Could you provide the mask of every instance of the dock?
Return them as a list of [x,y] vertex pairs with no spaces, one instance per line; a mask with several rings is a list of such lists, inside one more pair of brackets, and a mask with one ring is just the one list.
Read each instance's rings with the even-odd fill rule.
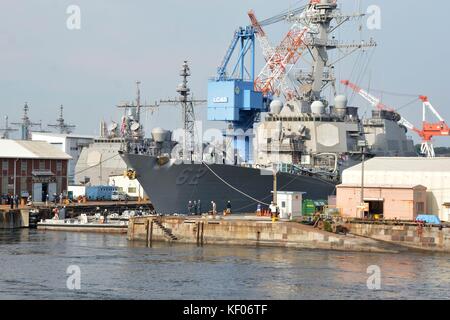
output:
[[52,210],[57,206],[66,206],[66,218],[74,218],[84,213],[86,214],[90,214],[107,211],[121,213],[127,210],[130,211],[140,209],[151,211],[153,207],[149,201],[132,201],[124,202],[106,201],[104,202],[94,202],[63,204],[58,204],[50,203],[47,205],[43,203],[36,204],[32,206],[20,206],[16,209],[10,209],[9,206],[0,206],[0,229],[13,229],[35,227],[37,222],[39,221],[53,218]]
[[88,223],[84,224],[78,223],[73,223],[61,221],[46,220],[42,222],[38,222],[37,227],[38,230],[53,231],[64,231],[75,232],[98,233],[121,234],[127,234],[128,227],[128,223],[123,222],[121,223],[107,223],[103,224],[99,223]]
[[340,235],[326,232],[296,222],[284,221],[273,222],[268,218],[242,217],[217,217],[213,218],[203,217],[135,217],[130,219],[128,229],[128,240],[146,242],[149,247],[155,242],[162,241],[177,243],[194,244],[201,246],[217,244],[224,245],[234,245],[280,247],[284,247],[304,249],[317,249],[362,252],[396,253],[401,247],[372,239],[354,235]]

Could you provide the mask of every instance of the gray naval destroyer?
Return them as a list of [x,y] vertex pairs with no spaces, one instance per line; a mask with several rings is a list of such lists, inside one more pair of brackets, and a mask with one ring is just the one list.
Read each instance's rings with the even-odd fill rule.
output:
[[[413,141],[406,136],[407,129],[399,123],[400,117],[396,112],[381,110],[373,111],[371,118],[361,119],[357,107],[349,106],[347,97],[336,93],[334,66],[329,60],[328,51],[338,49],[352,52],[376,45],[372,41],[354,44],[342,44],[331,38],[334,31],[345,22],[360,15],[343,15],[334,0],[314,0],[299,10],[266,20],[271,21],[282,19],[291,21],[305,30],[303,49],[312,56],[311,69],[295,72],[295,87],[281,98],[264,94],[256,89],[254,71],[245,77],[248,68],[244,66],[245,56],[240,57],[234,70],[242,71],[237,76],[226,72],[233,50],[240,45],[239,51],[254,56],[255,39],[260,39],[263,50],[267,43],[263,28],[264,22],[259,23],[253,18],[252,25],[238,30],[216,77],[209,82],[208,95],[208,120],[227,122],[227,128],[214,137],[198,137],[193,109],[194,105],[187,82],[190,72],[188,64],[184,63],[180,73],[183,81],[178,87],[179,101],[183,108],[184,131],[178,140],[172,138],[172,132],[157,128],[153,130],[151,138],[129,142],[121,154],[128,167],[136,172],[137,178],[150,198],[156,210],[163,214],[187,214],[189,201],[200,201],[202,213],[211,209],[211,201],[217,202],[217,209],[222,210],[230,200],[234,212],[255,212],[258,203],[268,206],[273,198],[274,183],[277,190],[304,192],[306,198],[315,200],[326,199],[335,192],[342,170],[361,161],[363,152],[367,157],[384,156],[416,156]],[[326,88],[332,90],[334,98],[329,101],[323,96]],[[286,82],[285,78],[280,80],[282,89]],[[367,148],[359,147],[362,140]]]

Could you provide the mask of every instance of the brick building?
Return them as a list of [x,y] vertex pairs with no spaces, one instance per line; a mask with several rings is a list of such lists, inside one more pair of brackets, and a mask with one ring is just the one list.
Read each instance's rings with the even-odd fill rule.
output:
[[53,200],[53,195],[62,193],[66,195],[68,186],[68,161],[72,158],[56,147],[42,141],[28,141],[6,140],[0,140],[0,195],[16,194],[22,197],[27,197],[32,194],[33,201],[38,202],[45,201],[46,195],[49,194],[49,200]]

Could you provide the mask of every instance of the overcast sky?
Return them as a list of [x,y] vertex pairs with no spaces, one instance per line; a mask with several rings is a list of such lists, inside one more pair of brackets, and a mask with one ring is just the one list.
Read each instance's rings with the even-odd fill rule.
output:
[[[120,113],[114,106],[135,97],[135,80],[142,80],[142,97],[149,103],[176,95],[175,89],[179,82],[179,68],[184,59],[189,59],[193,75],[190,83],[197,98],[206,98],[208,77],[213,76],[226,51],[235,29],[239,26],[248,24],[247,10],[253,9],[261,20],[305,1],[282,0],[273,1],[251,0],[228,1],[208,0],[169,0],[159,1],[137,0],[2,0],[0,11],[0,114],[2,118],[7,114],[11,122],[19,121],[25,100],[31,107],[30,116],[34,122],[54,123],[58,115],[58,106],[64,104],[66,121],[77,125],[76,132],[82,134],[99,134],[99,120],[119,120]],[[365,22],[362,34],[366,39],[373,37],[379,45],[375,50],[362,56],[355,55],[339,68],[337,75],[340,79],[350,78],[372,88],[395,93],[426,94],[442,115],[450,121],[448,76],[450,72],[448,61],[450,46],[447,39],[449,27],[446,23],[450,2],[445,0],[433,0],[431,5],[420,1],[400,0],[361,0],[361,7],[364,12],[371,4],[381,7],[381,30],[365,30]],[[154,116],[147,115],[146,127],[160,126],[172,128],[181,127],[181,116],[179,108],[164,105]],[[78,5],[81,10],[81,30],[69,30],[65,24],[69,16],[66,12],[68,5]],[[402,114],[412,122],[420,126],[421,104],[417,102],[402,109]],[[407,104],[414,97],[390,95],[384,92],[382,101],[395,107]],[[289,26],[283,23],[267,28],[273,44],[279,42]],[[371,61],[360,79],[355,75],[353,64]],[[341,0],[344,11],[355,12],[358,0]],[[362,99],[354,98],[351,103],[361,105],[361,114],[367,114],[369,109]],[[450,146],[450,138],[438,138],[435,144]],[[206,115],[206,107],[198,107],[200,119]],[[261,58],[257,68],[262,69]],[[344,35],[344,41],[352,38]]]

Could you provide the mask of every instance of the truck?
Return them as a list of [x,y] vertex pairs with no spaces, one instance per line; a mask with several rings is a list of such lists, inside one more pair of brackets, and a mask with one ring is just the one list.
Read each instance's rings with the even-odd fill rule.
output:
[[113,193],[118,191],[118,188],[113,186],[88,186],[90,187],[86,187],[86,197],[88,201],[112,201],[113,199],[112,200]]

